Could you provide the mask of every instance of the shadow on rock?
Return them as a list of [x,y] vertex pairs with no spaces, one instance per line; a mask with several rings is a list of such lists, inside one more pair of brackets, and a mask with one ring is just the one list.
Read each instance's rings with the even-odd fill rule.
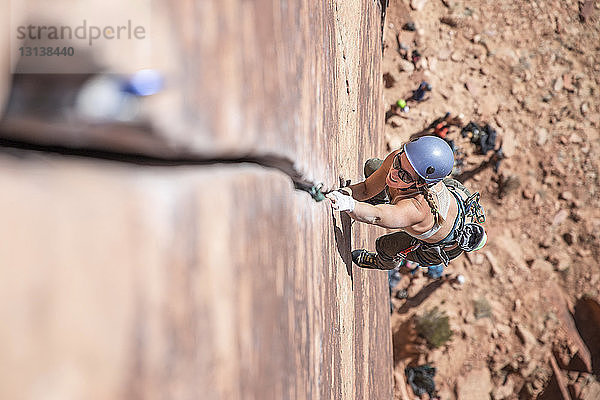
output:
[[345,213],[340,213],[341,228],[337,223],[337,220],[332,209],[332,217],[335,235],[336,246],[339,254],[346,266],[347,272],[353,284],[352,262],[351,245],[351,218]]

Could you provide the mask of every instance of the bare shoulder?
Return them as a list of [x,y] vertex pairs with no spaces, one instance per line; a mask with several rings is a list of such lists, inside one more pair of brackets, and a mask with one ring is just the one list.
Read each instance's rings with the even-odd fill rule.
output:
[[424,196],[424,195],[419,193],[419,194],[412,198],[411,197],[412,202],[419,213],[423,218],[423,219],[427,217],[430,213],[430,208],[428,203]]
[[392,203],[395,206],[404,213],[410,213],[415,218],[420,218],[424,219],[429,211],[429,207],[423,195],[421,194],[417,194],[407,198],[399,199]]
[[412,205],[417,208],[420,208],[420,206],[425,200],[424,196],[420,193],[417,193],[412,196],[403,198],[399,196],[394,197],[392,201],[391,200],[391,204],[396,205],[400,205],[404,207],[409,206],[407,205]]

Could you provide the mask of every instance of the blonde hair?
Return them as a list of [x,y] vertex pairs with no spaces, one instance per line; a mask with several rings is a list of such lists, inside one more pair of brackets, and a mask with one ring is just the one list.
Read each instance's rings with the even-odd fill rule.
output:
[[445,221],[445,220],[440,213],[436,199],[435,200],[430,187],[424,186],[422,190],[424,197],[427,202],[432,213],[434,218],[434,223],[438,225],[442,225]]

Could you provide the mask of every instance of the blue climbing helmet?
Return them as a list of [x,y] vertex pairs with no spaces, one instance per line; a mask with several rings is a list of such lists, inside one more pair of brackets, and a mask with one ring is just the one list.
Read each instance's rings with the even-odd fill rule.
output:
[[440,181],[452,171],[454,163],[454,157],[453,152],[447,142],[440,138],[435,136],[422,136],[404,145],[404,150],[410,163],[420,177],[423,178],[428,185],[434,184]]

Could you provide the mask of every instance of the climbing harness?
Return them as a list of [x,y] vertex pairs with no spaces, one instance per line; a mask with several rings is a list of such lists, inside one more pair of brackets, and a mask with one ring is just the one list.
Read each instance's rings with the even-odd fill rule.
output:
[[398,253],[397,257],[401,257],[404,259],[406,258],[408,254],[416,250],[421,246],[422,242],[415,240],[415,242],[410,245],[410,246]]
[[415,253],[418,262],[423,266],[429,266],[439,264],[440,262],[447,266],[450,260],[454,259],[464,251],[468,252],[477,250],[483,247],[487,239],[484,228],[479,224],[485,222],[485,216],[483,208],[479,203],[480,195],[478,192],[471,195],[466,188],[458,186],[458,182],[447,178],[443,180],[446,186],[454,196],[459,206],[459,214],[452,231],[446,239],[436,243],[429,243],[414,239],[414,242],[419,243]]
[[473,220],[480,224],[486,221],[485,213],[483,207],[479,203],[480,197],[480,193],[476,192],[470,196],[465,200],[463,202],[465,209],[465,217],[469,217]]
[[463,210],[464,210],[463,218],[458,227],[458,233],[452,243],[458,245],[459,248],[466,252],[475,251],[481,249],[487,241],[487,236],[484,228],[480,225],[486,221],[484,209],[479,203],[480,197],[479,191],[469,195],[460,188],[453,185],[447,186],[456,196],[457,201],[462,201]]

